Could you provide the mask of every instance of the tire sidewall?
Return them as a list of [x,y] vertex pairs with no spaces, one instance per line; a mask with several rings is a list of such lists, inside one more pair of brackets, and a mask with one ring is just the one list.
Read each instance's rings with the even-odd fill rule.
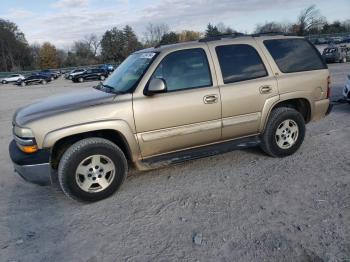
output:
[[[65,192],[75,199],[89,202],[101,200],[108,197],[114,193],[120,186],[123,182],[126,176],[127,167],[125,164],[125,160],[120,153],[115,151],[117,150],[108,144],[97,143],[95,144],[88,144],[83,146],[78,150],[69,155],[68,159],[62,163],[61,160],[59,167],[59,176],[60,184],[69,192]],[[104,155],[111,159],[115,166],[115,174],[112,183],[104,190],[99,192],[93,193],[86,192],[81,189],[76,182],[75,173],[78,166],[83,160],[90,156],[95,154]]]
[[[290,155],[294,153],[298,150],[302,143],[304,139],[305,133],[305,122],[302,116],[297,111],[293,110],[288,110],[278,115],[269,123],[271,126],[270,131],[271,129],[271,134],[269,134],[267,143],[268,142],[269,143],[272,151],[274,155],[278,157],[282,157]],[[289,119],[293,120],[297,124],[299,131],[297,140],[293,146],[287,149],[283,149],[279,147],[275,138],[276,131],[278,127],[283,121]]]

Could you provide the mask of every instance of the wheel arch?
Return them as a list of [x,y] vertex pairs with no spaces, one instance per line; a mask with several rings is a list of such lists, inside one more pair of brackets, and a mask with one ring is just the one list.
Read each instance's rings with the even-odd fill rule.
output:
[[129,162],[134,162],[140,158],[140,152],[138,144],[134,135],[131,129],[125,121],[103,121],[101,122],[93,123],[69,127],[51,132],[45,136],[42,148],[51,148],[51,162],[53,167],[57,167],[60,159],[63,154],[68,147],[79,140],[91,137],[97,137],[104,138],[114,143],[121,148]]
[[298,111],[303,117],[305,121],[305,123],[307,123],[311,121],[312,111],[312,105],[309,99],[304,97],[297,97],[293,98],[287,98],[282,100],[282,99],[275,101],[268,106],[268,109],[264,108],[262,115],[262,121],[260,127],[260,132],[262,132],[265,130],[266,126],[268,120],[272,110],[279,107],[285,107],[292,108]]

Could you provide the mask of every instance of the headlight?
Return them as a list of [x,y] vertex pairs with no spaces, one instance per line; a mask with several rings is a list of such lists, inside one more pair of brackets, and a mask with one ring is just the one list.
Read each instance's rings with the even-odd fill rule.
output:
[[14,134],[19,137],[24,138],[34,138],[34,135],[31,129],[27,128],[26,128],[15,126],[14,129]]
[[27,128],[24,128],[16,126],[14,128],[14,138],[19,149],[24,152],[27,153],[33,153],[39,150],[35,140],[34,135],[31,129]]

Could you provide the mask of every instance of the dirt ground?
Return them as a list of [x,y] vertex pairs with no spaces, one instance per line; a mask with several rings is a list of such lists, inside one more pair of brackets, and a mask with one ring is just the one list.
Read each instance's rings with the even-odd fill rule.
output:
[[[350,104],[337,104],[331,115],[321,121],[309,124],[304,144],[295,155],[281,159],[270,158],[256,148],[228,153],[150,172],[130,175],[118,193],[106,200],[93,204],[83,205],[66,198],[57,186],[42,187],[26,183],[14,173],[8,154],[8,145],[11,139],[11,117],[17,108],[54,94],[90,87],[93,83],[74,84],[66,80],[60,79],[47,85],[22,88],[11,85],[0,85],[0,145],[2,149],[0,156],[0,261],[85,261],[89,262],[106,261],[350,261]],[[339,99],[348,72],[350,75],[350,63],[330,65],[333,87],[333,100]]]

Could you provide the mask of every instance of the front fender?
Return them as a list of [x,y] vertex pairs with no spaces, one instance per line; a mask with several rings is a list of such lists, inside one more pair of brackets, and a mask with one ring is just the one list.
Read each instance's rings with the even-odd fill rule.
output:
[[45,135],[41,146],[38,147],[45,148],[52,148],[56,142],[63,138],[70,136],[84,133],[93,131],[106,130],[113,130],[119,132],[125,139],[128,144],[133,162],[140,158],[140,149],[136,137],[133,133],[131,128],[125,121],[121,120],[101,120],[103,121],[98,121],[69,126],[51,131]]

